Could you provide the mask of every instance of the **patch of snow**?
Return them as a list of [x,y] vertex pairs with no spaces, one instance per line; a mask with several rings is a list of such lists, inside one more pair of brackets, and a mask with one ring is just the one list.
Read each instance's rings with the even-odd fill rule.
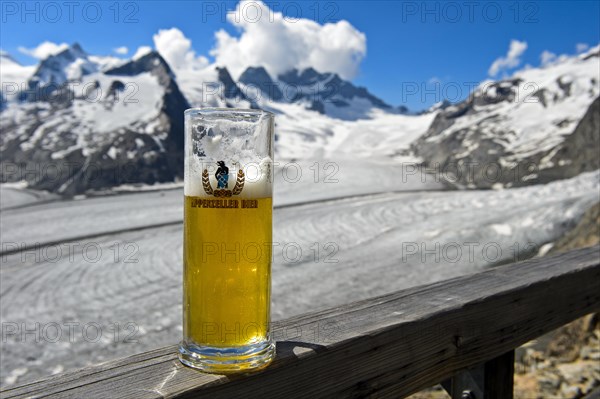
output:
[[35,65],[28,66],[24,66],[19,63],[6,54],[2,54],[0,57],[0,91],[7,101],[11,101],[15,99],[19,91],[27,88],[27,82],[35,71],[36,67]]
[[121,127],[125,127],[151,121],[157,117],[160,111],[163,91],[158,82],[157,78],[148,73],[143,73],[135,76],[108,76],[101,74],[93,74],[88,77],[89,82],[95,80],[99,82],[104,97],[108,94],[108,90],[113,80],[120,80],[125,83],[126,89],[120,93],[119,98],[114,102],[109,99],[108,104],[103,101],[91,101],[84,99],[76,99],[73,104],[73,112],[83,130],[95,136],[100,133],[114,131]]
[[19,378],[27,374],[28,370],[29,371],[27,367],[18,367],[20,368],[13,369],[10,373],[5,379],[4,381],[5,385],[13,385],[17,382]]
[[512,229],[510,225],[506,224],[493,224],[490,226],[497,234],[501,235],[510,236],[512,233]]
[[376,109],[371,110],[370,119],[362,119],[355,121],[347,121],[338,119],[306,109],[300,104],[288,104],[271,102],[266,109],[276,114],[276,130],[277,138],[275,150],[277,160],[332,158],[343,157],[352,157],[376,159],[394,158],[401,159],[408,151],[410,143],[426,132],[437,113],[431,113],[419,115],[405,115],[389,113]]
[[118,155],[118,151],[113,145],[107,152],[106,154],[111,158],[114,160],[116,160]]
[[546,243],[539,248],[537,255],[538,257],[542,257],[546,255],[554,246],[554,243]]

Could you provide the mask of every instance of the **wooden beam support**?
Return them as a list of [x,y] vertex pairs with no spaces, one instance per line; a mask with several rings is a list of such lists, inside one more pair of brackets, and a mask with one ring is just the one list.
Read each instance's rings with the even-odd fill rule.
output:
[[479,365],[460,372],[451,378],[441,383],[452,399],[513,399],[514,361],[514,349],[504,354]]

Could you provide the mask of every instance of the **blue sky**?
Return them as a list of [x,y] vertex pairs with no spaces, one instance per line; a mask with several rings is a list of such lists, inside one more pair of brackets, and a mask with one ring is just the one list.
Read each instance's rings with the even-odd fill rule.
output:
[[[287,15],[292,22],[296,16],[313,20],[323,24],[345,20],[366,36],[366,51],[353,80],[393,105],[405,105],[414,110],[422,109],[446,96],[453,100],[466,96],[471,85],[490,77],[488,71],[495,60],[506,55],[512,39],[527,44],[515,67],[502,70],[497,78],[527,64],[538,67],[543,50],[558,54],[574,54],[578,43],[594,46],[600,42],[600,7],[597,1],[494,2],[348,1],[279,1],[265,2],[269,8]],[[114,55],[113,48],[126,46],[130,57],[140,45],[154,46],[152,37],[161,29],[176,27],[189,39],[196,54],[212,59],[208,52],[216,45],[215,32],[222,28],[233,37],[239,37],[241,32],[224,18],[225,11],[234,9],[237,2],[215,1],[167,1],[78,2],[72,7],[69,2],[34,2],[28,3],[3,1],[0,47],[24,64],[35,64],[35,59],[18,51],[18,47],[33,48],[45,41],[60,43],[78,42],[91,54]]]

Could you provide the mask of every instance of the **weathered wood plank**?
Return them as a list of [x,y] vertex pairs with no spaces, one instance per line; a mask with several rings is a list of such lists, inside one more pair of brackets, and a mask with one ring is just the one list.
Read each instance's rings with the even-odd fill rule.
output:
[[512,350],[504,354],[485,363],[484,368],[484,399],[513,399],[514,371],[515,352]]
[[506,265],[478,273],[300,316],[274,323],[274,334],[277,341],[277,357],[274,363],[262,372],[243,376],[208,375],[182,366],[177,359],[175,345],[53,377],[30,384],[2,391],[2,398],[48,397],[87,398],[121,397],[126,398],[181,398],[276,397],[360,397],[369,396],[398,398],[435,384],[464,369],[495,358],[534,338],[588,313],[600,310],[600,247],[596,246],[553,257]]

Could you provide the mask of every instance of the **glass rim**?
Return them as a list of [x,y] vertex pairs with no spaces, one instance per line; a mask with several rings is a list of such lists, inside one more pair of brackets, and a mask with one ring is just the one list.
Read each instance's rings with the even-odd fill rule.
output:
[[237,108],[211,107],[193,107],[185,110],[184,115],[204,114],[209,115],[218,113],[235,114],[263,115],[266,115],[272,118],[276,115],[272,112],[261,109]]

